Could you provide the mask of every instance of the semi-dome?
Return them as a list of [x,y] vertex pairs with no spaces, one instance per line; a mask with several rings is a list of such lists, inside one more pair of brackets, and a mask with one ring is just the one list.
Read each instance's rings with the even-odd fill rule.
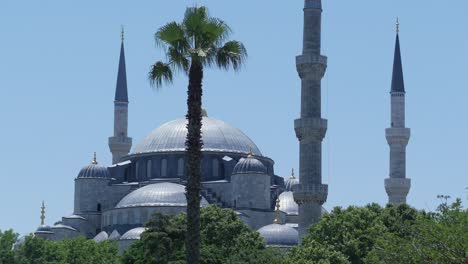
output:
[[[185,186],[178,184],[166,182],[160,183],[152,184],[142,187],[132,192],[127,195],[117,204],[116,208],[123,208],[145,206],[186,206],[187,204],[185,193]],[[201,206],[205,206],[209,204],[208,203],[205,198],[202,197]]]
[[136,228],[130,229],[130,230],[123,234],[120,238],[120,240],[139,240],[141,236],[141,235],[146,229],[143,227],[138,227]]
[[[251,150],[254,155],[262,156],[260,151],[253,141],[240,130],[220,120],[204,116],[202,120],[202,130],[203,150],[206,151],[232,152],[237,153],[247,153]],[[184,151],[187,132],[187,119],[177,119],[164,124],[154,130],[141,141],[133,150],[134,154],[142,153],[159,152]]]
[[232,174],[266,174],[267,170],[263,163],[249,154],[250,155],[246,158],[241,158],[234,168]]
[[285,191],[280,194],[278,198],[279,198],[280,202],[279,201],[280,209],[280,210],[284,212],[289,215],[298,215],[298,205],[294,200],[293,196],[293,192],[289,191]]
[[96,159],[96,154],[94,154],[94,156],[93,160],[90,165],[83,167],[80,171],[77,177],[78,178],[110,178],[110,174],[106,166],[99,165]]
[[259,229],[258,231],[265,241],[268,246],[289,247],[298,245],[299,239],[298,231],[290,226],[278,224],[270,224]]

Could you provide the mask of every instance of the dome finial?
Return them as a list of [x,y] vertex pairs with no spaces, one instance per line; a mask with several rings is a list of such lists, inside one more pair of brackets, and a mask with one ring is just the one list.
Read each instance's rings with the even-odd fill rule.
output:
[[296,179],[295,175],[294,174],[294,168],[292,168],[291,173],[290,179],[292,180]]
[[280,202],[279,198],[277,198],[276,203],[275,218],[273,222],[275,224],[281,224],[280,209]]
[[40,216],[41,221],[41,225],[45,225],[45,208],[44,201],[42,201],[41,212],[41,218]]
[[96,152],[94,152],[93,157],[92,164],[98,164],[96,156]]
[[399,34],[400,29],[399,28],[400,26],[399,19],[397,16],[396,21],[396,33]]

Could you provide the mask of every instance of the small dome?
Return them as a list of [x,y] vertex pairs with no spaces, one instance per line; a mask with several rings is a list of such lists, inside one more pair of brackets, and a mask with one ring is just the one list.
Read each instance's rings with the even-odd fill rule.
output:
[[294,176],[294,170],[292,170],[290,178],[286,180],[285,185],[286,191],[292,191],[292,187],[295,185],[299,184],[299,183],[298,179]]
[[[187,203],[185,193],[185,186],[173,183],[166,182],[160,183],[152,184],[142,187],[132,192],[127,195],[117,204],[116,208],[122,208],[142,206],[187,206]],[[202,197],[201,206],[205,206],[209,204],[208,203],[205,198]]]
[[286,191],[282,193],[278,197],[280,201],[279,203],[280,207],[280,210],[284,212],[289,215],[298,215],[298,205],[294,200],[293,196],[293,192],[289,191]]
[[120,238],[120,240],[139,240],[141,236],[141,235],[145,230],[145,228],[143,227],[138,227],[130,230],[123,234]]
[[99,165],[96,159],[96,154],[94,154],[94,156],[93,160],[91,164],[82,168],[77,177],[78,178],[110,178],[110,174],[106,166]]
[[241,158],[237,164],[235,166],[233,170],[232,175],[237,174],[267,174],[267,170],[265,166],[264,166],[262,162],[255,158],[251,155],[250,155],[246,158]]
[[53,232],[51,227],[47,225],[40,225],[36,230],[36,232]]
[[109,236],[108,235],[105,231],[101,231],[100,233],[96,235],[93,239],[95,242],[100,242],[108,240]]
[[20,249],[18,248],[25,244],[26,240],[28,236],[35,237],[35,235],[33,234],[28,234],[30,235],[26,235],[21,237],[13,244],[12,249],[15,250]]
[[287,246],[285,247],[296,246],[299,242],[299,238],[298,231],[293,228],[286,225],[276,224],[270,224],[259,229],[258,231],[263,238],[268,246],[277,246],[282,247]]

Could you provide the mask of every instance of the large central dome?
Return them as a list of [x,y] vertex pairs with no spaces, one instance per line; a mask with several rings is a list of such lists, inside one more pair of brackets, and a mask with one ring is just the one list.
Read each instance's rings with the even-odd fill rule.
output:
[[[220,120],[207,117],[203,117],[202,122],[202,137],[204,145],[202,150],[207,151],[232,152],[239,153],[249,153],[251,150],[253,155],[262,156],[260,151],[253,141],[240,130]],[[158,128],[154,130],[147,136],[134,148],[133,153],[136,154],[141,153],[160,152],[181,151],[185,151],[185,141],[187,133],[187,119],[178,119],[164,124]]]

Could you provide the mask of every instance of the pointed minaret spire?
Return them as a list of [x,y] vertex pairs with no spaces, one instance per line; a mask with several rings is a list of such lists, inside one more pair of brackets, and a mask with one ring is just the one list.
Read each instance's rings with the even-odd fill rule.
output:
[[394,92],[405,92],[403,76],[402,63],[401,59],[400,46],[399,36],[400,26],[398,18],[397,17],[396,28],[396,39],[394,55],[393,70],[392,78],[391,91]]
[[384,184],[388,197],[388,202],[393,204],[406,203],[406,198],[411,186],[411,180],[406,177],[406,149],[410,136],[410,129],[405,127],[405,91],[403,77],[402,63],[401,59],[399,38],[400,24],[397,17],[396,28],[396,40],[393,66],[393,70],[391,88],[391,127],[386,129],[386,138],[390,148],[389,177],[385,179]]
[[122,39],[121,46],[118,73],[117,80],[115,97],[115,101],[120,102],[128,102],[127,84],[126,69],[125,59],[124,44],[124,31],[122,26],[121,37],[121,41]]
[[132,139],[127,135],[128,131],[128,101],[127,82],[125,58],[124,45],[124,31],[122,26],[121,35],[121,45],[117,80],[114,104],[114,135],[109,138],[109,147],[113,157],[112,158],[113,164],[119,162],[122,157],[128,155],[132,144]]

